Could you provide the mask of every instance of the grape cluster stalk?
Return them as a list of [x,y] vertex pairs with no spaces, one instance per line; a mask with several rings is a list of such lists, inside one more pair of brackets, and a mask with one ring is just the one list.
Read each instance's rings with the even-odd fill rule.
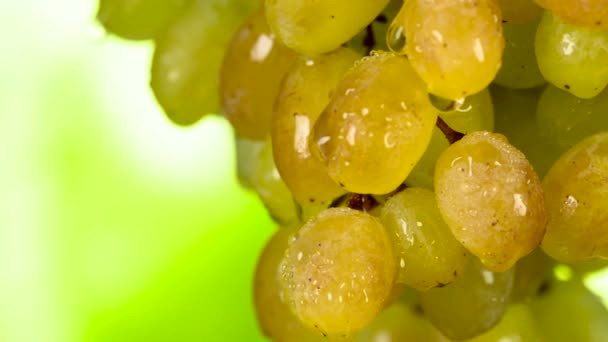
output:
[[[583,285],[582,276],[608,266],[608,0],[100,0],[97,20],[110,33],[131,40],[153,40],[155,47],[150,77],[151,90],[170,121],[182,127],[195,124],[211,113],[221,113],[234,128],[238,181],[259,196],[278,228],[259,256],[253,287],[259,330],[272,341],[410,341],[421,342],[460,341],[593,342],[608,341],[608,309]],[[556,276],[555,268],[570,268],[570,279]]]

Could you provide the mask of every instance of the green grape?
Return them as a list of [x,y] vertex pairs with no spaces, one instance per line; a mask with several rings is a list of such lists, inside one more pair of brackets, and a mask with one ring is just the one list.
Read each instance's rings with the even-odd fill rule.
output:
[[579,26],[584,26],[592,28],[601,29],[608,28],[608,2],[605,0],[535,0],[540,6],[556,13],[567,22]]
[[453,283],[441,288],[434,288],[419,294],[423,311],[433,325],[449,338],[459,340],[475,337],[489,330],[499,322],[507,308],[508,300],[512,289],[514,278],[514,269],[501,273],[495,273],[488,270],[474,257],[470,258],[464,271]]
[[259,153],[257,164],[255,170],[254,187],[256,192],[263,203],[274,220],[280,223],[287,223],[297,221],[297,212],[296,205],[286,185],[280,176],[273,159],[272,150],[272,145],[269,138]]
[[553,268],[554,261],[550,258],[538,248],[531,253],[518,261],[515,266],[515,280],[511,297],[511,302],[516,302],[526,300],[535,296],[538,292],[544,282],[551,276]]
[[434,193],[430,190],[419,188],[408,188],[388,199],[381,210],[381,221],[391,235],[394,243],[399,265],[397,276],[397,281],[417,290],[426,290],[438,286],[443,286],[454,281],[463,270],[466,263],[468,254],[462,245],[455,239],[450,230],[440,216]]
[[605,227],[608,221],[608,182],[608,132],[602,132],[585,139],[566,152],[550,169],[543,182],[549,221],[546,233],[542,242],[542,248],[547,254],[557,260],[568,263],[573,263],[597,257],[608,258],[608,231]]
[[536,120],[536,113],[537,105],[540,94],[540,89],[522,90],[510,89],[497,86],[493,86],[491,89],[492,98],[495,106],[496,132],[503,134],[508,137],[511,144],[523,152],[532,165],[539,176],[542,179],[552,164],[558,158],[560,153],[543,138],[539,135],[539,129]]
[[206,114],[218,112],[220,108],[217,78],[224,55],[224,51],[229,42],[233,31],[237,28],[241,21],[256,6],[257,0],[194,0],[191,6],[166,30],[157,37],[151,72],[151,87],[159,103],[169,118],[175,123],[182,125],[193,124]]
[[546,225],[546,218],[543,195],[540,180],[523,154],[509,143],[505,137],[499,134],[481,131],[468,134],[461,140],[453,144],[441,154],[437,162],[435,174],[435,188],[440,212],[456,238],[473,254],[479,257],[488,269],[500,272],[511,268],[518,259],[526,255],[540,244]]
[[250,189],[255,189],[255,181],[256,169],[258,164],[260,153],[266,143],[263,141],[250,140],[235,136],[235,142],[237,162],[237,176],[241,186]]
[[285,297],[296,315],[304,324],[319,331],[324,335],[336,338],[345,338],[365,328],[383,308],[392,291],[396,267],[390,240],[383,227],[377,219],[363,212],[346,208],[333,208],[324,211],[303,226],[290,244],[282,265],[282,269]]
[[297,0],[266,0],[265,5],[268,22],[273,31],[286,46],[301,54],[308,55],[316,55],[332,51],[348,41],[376,18],[387,5],[390,0],[353,0],[349,1],[343,0],[321,1]]
[[503,21],[509,23],[525,24],[538,18],[542,15],[542,8],[535,4],[534,0],[498,0],[502,15]]
[[375,53],[361,60],[347,72],[335,91],[330,102],[314,125],[312,147],[327,166],[330,177],[348,191],[365,194],[383,194],[391,192],[402,183],[426,149],[431,137],[437,114],[430,102],[423,83],[411,67],[407,59],[392,53]]
[[295,53],[281,45],[270,31],[264,16],[264,11],[260,10],[248,18],[235,33],[227,49],[220,73],[220,91],[224,115],[230,122],[238,135],[251,139],[262,139],[270,133],[271,121],[275,101],[279,93],[282,80],[296,58]]
[[414,303],[407,303],[402,300],[391,305],[381,312],[371,324],[357,336],[356,342],[380,342],[385,341],[406,342],[410,341],[415,342],[419,342],[430,341],[431,332],[433,328],[430,323],[425,317],[418,304]]
[[254,301],[257,320],[264,335],[278,342],[304,342],[325,341],[319,335],[307,328],[293,315],[288,306],[283,300],[279,266],[287,248],[289,239],[296,233],[296,226],[286,226],[279,229],[266,244],[258,260],[254,281]]
[[593,259],[571,264],[569,265],[572,270],[576,275],[580,276],[584,276],[590,273],[601,271],[608,267],[608,259]]
[[502,59],[502,66],[495,78],[494,83],[507,87],[514,88],[531,88],[539,86],[545,83],[545,80],[540,72],[537,62],[534,48],[535,44],[535,35],[539,22],[540,18],[522,24],[507,22],[503,24],[503,31],[505,38],[505,47]]
[[[461,133],[466,134],[471,132],[483,130],[492,131],[494,128],[494,111],[492,102],[489,91],[486,89],[478,93],[457,101],[451,101],[435,97],[430,97],[439,111],[439,116],[453,129]],[[421,187],[432,189],[435,165],[439,155],[450,145],[444,134],[439,128],[434,127],[430,143],[422,157],[411,172],[405,182],[408,186]]]
[[187,7],[191,0],[99,0],[99,6],[97,15],[97,19],[104,27],[109,32],[124,38],[134,40],[153,39],[164,29]]
[[574,341],[597,342],[605,342],[608,335],[608,312],[602,302],[586,288],[580,279],[574,278],[570,281],[564,282],[555,280],[547,285],[545,290],[531,302],[530,306],[538,331],[546,337],[546,341],[555,342],[570,342]]
[[530,309],[527,305],[519,303],[509,306],[500,322],[494,327],[487,332],[475,338],[468,340],[468,342],[539,342],[544,341],[536,326]]
[[563,21],[557,16],[546,10],[538,27],[535,40],[535,51],[539,68],[545,79],[557,87],[564,89],[581,98],[592,98],[601,92],[608,83],[608,30],[597,31],[592,29],[571,25]]
[[302,57],[297,60],[285,78],[279,94],[272,119],[271,132],[274,156],[279,172],[298,203],[327,206],[336,198],[346,192],[329,177],[325,165],[311,154],[309,147],[310,133],[315,122],[330,100],[331,95],[344,74],[360,56],[352,50],[347,48],[341,48],[334,52],[314,58]]
[[561,154],[585,138],[594,134],[608,129],[608,89],[591,99],[581,99],[562,90],[556,87],[549,85],[544,90],[538,102],[537,113],[537,120],[540,135],[546,142],[550,144]]
[[411,0],[405,2],[404,16],[397,16],[403,21],[397,24],[405,28],[405,51],[413,66],[427,84],[430,93],[452,100],[460,99],[480,91],[487,87],[495,77],[501,65],[501,60],[504,44],[502,33],[501,14],[496,0],[457,1],[449,0]]

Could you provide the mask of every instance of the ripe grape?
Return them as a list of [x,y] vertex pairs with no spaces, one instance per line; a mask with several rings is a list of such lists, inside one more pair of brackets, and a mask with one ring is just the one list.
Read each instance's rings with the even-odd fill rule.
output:
[[601,92],[608,83],[608,30],[602,30],[598,31],[588,28],[576,26],[566,23],[556,15],[546,10],[538,27],[535,40],[535,50],[539,68],[545,79],[557,87],[564,89],[581,98],[592,98]]
[[443,0],[410,0],[405,2],[406,9],[403,16],[397,16],[404,21],[400,24],[405,28],[406,43],[405,51],[413,66],[427,84],[430,93],[452,100],[460,99],[483,90],[492,82],[501,65],[501,60],[504,44],[502,33],[501,14],[496,0],[467,0],[463,1]]
[[433,325],[441,331],[446,337],[458,340],[475,337],[490,329],[498,323],[506,310],[514,279],[514,269],[501,273],[496,273],[487,269],[474,257],[470,257],[464,272],[453,283],[441,288],[434,288],[419,294],[423,311]]
[[437,116],[437,112],[429,101],[424,84],[411,67],[407,59],[392,53],[376,53],[361,60],[347,72],[334,93],[330,102],[315,124],[313,133],[312,148],[317,150],[322,160],[327,166],[330,177],[348,191],[366,194],[386,194],[398,187],[404,180],[427,148]]
[[534,48],[535,44],[535,36],[540,18],[537,20],[532,20],[522,24],[507,22],[503,24],[503,31],[505,38],[505,47],[502,60],[502,66],[495,78],[494,83],[507,87],[516,88],[531,88],[542,85],[546,82],[541,73],[538,66]]
[[348,41],[372,21],[388,4],[389,0],[353,0],[349,1],[343,0],[321,1],[297,0],[266,0],[265,4],[268,21],[272,30],[286,46],[303,55],[316,55],[332,51]]
[[585,139],[566,152],[552,167],[543,182],[549,220],[546,233],[542,242],[542,248],[550,256],[557,260],[568,263],[572,263],[597,257],[608,258],[608,231],[606,227],[608,220],[608,153],[608,133],[602,132]]
[[297,221],[297,211],[295,203],[289,190],[280,175],[273,160],[272,149],[272,144],[268,138],[258,155],[258,160],[255,168],[254,189],[274,220],[280,223],[287,223]]
[[543,92],[538,102],[537,111],[537,118],[539,133],[545,141],[553,146],[553,148],[561,154],[585,138],[599,132],[608,130],[608,115],[606,115],[608,108],[608,89],[591,99],[581,99],[554,86],[548,85]]
[[281,83],[286,73],[295,61],[296,55],[277,41],[267,25],[263,10],[259,10],[245,21],[234,35],[227,49],[220,73],[220,91],[224,115],[229,120],[237,134],[243,137],[251,139],[262,139],[270,134],[271,120],[275,102],[279,92]]
[[504,342],[508,341],[517,342],[537,342],[542,341],[541,335],[538,331],[533,316],[529,307],[524,303],[510,305],[499,323],[487,332],[481,335],[467,341],[468,342]]
[[217,80],[225,49],[233,31],[237,28],[241,20],[255,7],[255,1],[251,0],[246,1],[204,0],[195,0],[189,8],[165,31],[157,37],[151,72],[151,87],[159,103],[167,115],[174,123],[182,125],[191,125],[208,113],[216,113],[220,110]]
[[363,212],[346,208],[332,208],[322,212],[315,218],[303,226],[290,244],[282,265],[283,281],[286,299],[297,317],[306,325],[332,337],[347,337],[365,328],[383,308],[392,291],[396,268],[394,256],[389,238],[383,227],[377,219]]
[[288,306],[283,300],[279,266],[288,245],[288,241],[296,232],[298,226],[286,226],[279,228],[265,246],[258,260],[254,281],[254,299],[257,319],[261,329],[266,336],[278,342],[320,342],[324,340],[314,332],[306,327],[293,315]]
[[316,158],[312,155],[309,146],[310,135],[313,126],[319,116],[328,103],[333,92],[344,74],[360,56],[352,50],[347,48],[341,48],[334,52],[313,58],[300,56],[286,76],[280,91],[273,116],[271,130],[274,156],[279,172],[298,203],[325,206],[346,191],[339,186],[329,177],[326,167]]
[[574,278],[570,281],[563,282],[555,280],[547,284],[544,290],[529,304],[537,327],[540,333],[545,336],[546,341],[559,342],[583,341],[588,342],[604,342],[608,333],[608,312],[602,302],[586,288],[580,279]]
[[388,199],[381,210],[381,221],[392,236],[399,265],[397,277],[397,282],[403,283],[409,287],[421,290],[426,290],[438,286],[443,286],[452,282],[463,270],[466,263],[468,254],[462,245],[455,239],[450,230],[439,214],[435,197],[432,191],[421,188],[408,188]]
[[608,1],[604,0],[535,0],[540,6],[556,13],[566,21],[573,25],[584,26],[591,28],[600,29],[608,28]]
[[109,32],[117,35],[123,38],[134,40],[152,39],[158,35],[160,31],[165,28],[190,4],[191,0],[132,0],[128,1],[122,0],[99,0],[99,6],[97,15],[97,19],[104,27]]
[[493,271],[504,271],[512,267],[517,260],[531,252],[539,244],[544,232],[546,223],[543,195],[540,180],[523,154],[509,143],[505,137],[499,134],[484,132],[473,132],[446,149],[438,159],[435,174],[435,187],[440,211],[455,237],[473,254],[479,257],[486,267]]
[[235,142],[237,162],[237,177],[241,185],[242,186],[249,189],[254,189],[255,183],[256,170],[259,160],[260,152],[263,148],[265,144],[265,141],[251,140],[246,139],[235,136]]

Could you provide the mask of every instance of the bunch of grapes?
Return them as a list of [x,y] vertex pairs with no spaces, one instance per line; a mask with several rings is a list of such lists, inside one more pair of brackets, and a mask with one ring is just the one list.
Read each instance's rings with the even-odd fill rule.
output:
[[[100,1],[98,19],[109,32],[128,39],[153,39],[155,44],[150,86],[169,119],[180,125],[192,125],[208,113],[222,113],[234,128],[238,162],[238,176],[243,186],[256,192],[279,227],[261,254],[254,282],[256,312],[262,332],[274,341],[608,341],[608,311],[580,280],[585,273],[605,267],[608,256],[608,89],[608,0],[104,0]],[[558,279],[553,269],[568,267],[571,277]]]

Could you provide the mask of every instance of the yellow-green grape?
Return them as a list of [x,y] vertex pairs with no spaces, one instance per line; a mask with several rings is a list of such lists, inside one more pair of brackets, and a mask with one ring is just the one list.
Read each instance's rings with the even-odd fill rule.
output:
[[509,306],[500,322],[494,327],[487,332],[477,337],[467,340],[467,342],[538,342],[545,341],[542,337],[536,326],[533,316],[529,307],[521,303],[517,303]]
[[264,335],[277,342],[320,342],[325,340],[303,325],[293,314],[283,299],[279,267],[288,245],[288,241],[296,232],[296,226],[286,226],[279,229],[266,244],[258,260],[254,281],[254,301],[257,320]]
[[546,82],[539,70],[535,53],[535,35],[539,22],[540,18],[522,24],[507,22],[503,24],[503,31],[505,38],[505,47],[502,59],[502,66],[495,78],[494,83],[507,87],[514,88],[531,88],[542,85]]
[[157,36],[159,32],[168,26],[187,6],[192,0],[99,0],[99,6],[97,15],[97,19],[104,27],[107,31],[111,33],[127,39],[136,40],[151,39]]
[[348,191],[366,194],[383,194],[391,192],[402,183],[427,148],[437,116],[436,111],[430,102],[424,84],[411,67],[407,59],[392,53],[374,53],[360,61],[348,71],[338,86],[329,104],[316,122],[313,132],[312,149],[317,149],[322,160],[327,166],[330,177]]
[[433,325],[449,338],[459,340],[475,337],[489,330],[499,322],[506,310],[514,279],[514,269],[499,273],[491,272],[482,265],[477,258],[471,257],[464,271],[453,283],[441,288],[434,288],[419,294],[423,311]]
[[533,252],[519,260],[515,266],[515,280],[511,298],[511,302],[516,302],[526,300],[535,296],[538,292],[544,282],[551,277],[555,262],[538,248],[533,251]]
[[543,181],[543,187],[545,194],[547,211],[549,219],[547,230],[542,242],[542,248],[550,256],[557,260],[568,263],[573,263],[597,257],[608,258],[608,231],[606,227],[608,220],[608,156],[608,133],[602,132],[585,139],[566,152],[551,168]]
[[251,139],[262,139],[270,133],[272,115],[283,78],[296,59],[296,54],[279,43],[267,25],[263,9],[248,18],[235,33],[226,51],[226,55],[220,73],[220,91],[224,115],[230,122],[238,135]]
[[390,240],[384,228],[377,219],[363,212],[346,208],[333,208],[324,211],[303,226],[290,244],[282,265],[283,282],[286,298],[296,316],[306,325],[317,330],[324,335],[336,338],[345,338],[365,328],[383,308],[392,291],[396,268],[394,256]]
[[535,0],[540,6],[556,13],[567,22],[575,25],[598,29],[603,29],[608,28],[608,1],[604,0]]
[[538,330],[545,338],[546,342],[570,342],[574,341],[597,342],[605,342],[608,335],[608,312],[600,300],[586,288],[579,278],[574,278],[570,281],[564,282],[556,280],[548,284],[544,290],[529,304]]
[[330,100],[331,95],[344,74],[361,55],[348,48],[340,48],[334,52],[313,58],[301,57],[295,62],[292,68],[287,74],[280,91],[273,116],[271,132],[274,156],[279,172],[298,203],[302,205],[309,204],[329,205],[334,199],[346,192],[330,178],[325,165],[311,154],[309,147],[310,135],[314,124],[319,116]]
[[260,153],[265,145],[265,141],[250,140],[235,136],[235,142],[237,162],[237,176],[241,186],[250,189],[255,189],[255,182],[256,169],[258,164]]
[[270,139],[268,139],[259,153],[259,157],[255,170],[254,187],[256,192],[273,219],[280,223],[287,223],[297,221],[297,212],[296,205],[289,190],[280,175],[273,160],[272,149],[272,145]]
[[450,230],[439,214],[434,193],[429,190],[421,188],[408,188],[389,199],[381,209],[381,221],[391,235],[398,261],[397,281],[417,290],[426,290],[438,286],[444,286],[453,282],[464,269],[468,254],[462,245],[455,239]]
[[539,176],[542,179],[548,170],[555,161],[559,157],[560,153],[539,134],[539,130],[536,119],[536,113],[538,100],[542,89],[521,90],[505,88],[493,85],[491,89],[491,92],[495,108],[496,132],[503,134],[508,137],[511,144],[523,152],[532,165]]
[[380,342],[384,341],[405,342],[420,342],[431,341],[431,333],[433,329],[430,323],[424,316],[422,311],[417,303],[407,303],[403,301],[398,301],[388,307],[377,316],[375,320],[358,335],[355,342]]
[[406,40],[405,51],[413,66],[427,84],[429,92],[448,99],[455,100],[477,93],[487,87],[495,77],[500,67],[504,43],[502,32],[501,14],[496,0],[466,0],[462,1],[444,0],[410,0],[405,2],[405,15],[403,16]]
[[191,125],[208,113],[217,113],[220,109],[218,84],[217,80],[226,47],[233,32],[244,18],[258,5],[256,0],[194,0],[191,6],[164,31],[157,37],[151,72],[151,87],[159,103],[169,118],[175,123],[182,125]]
[[268,22],[272,30],[285,45],[301,54],[308,55],[316,55],[332,51],[348,41],[377,17],[389,2],[389,0],[376,0],[372,1],[366,0],[325,0],[321,1],[299,0],[266,0],[265,5]]
[[537,111],[537,120],[540,135],[545,141],[553,146],[561,154],[585,138],[599,132],[608,130],[608,89],[591,99],[581,99],[554,86],[548,85],[543,92],[538,102]]
[[[539,68],[545,79],[557,87],[564,89],[581,98],[592,98],[601,92],[608,83],[608,29],[598,31],[588,28],[571,25],[565,22],[550,11],[546,11],[538,27],[535,40],[535,51]],[[606,5],[608,9],[608,1]]]
[[501,10],[503,22],[511,23],[524,24],[540,17],[543,11],[533,0],[499,0],[498,2]]
[[[489,91],[486,89],[481,92],[457,101],[451,101],[435,97],[431,97],[434,104],[439,111],[439,116],[454,130],[461,133],[466,134],[471,132],[483,130],[490,131],[494,130],[494,111],[492,102]],[[405,182],[408,186],[429,188],[427,189],[433,189],[433,182],[435,165],[439,155],[450,145],[444,134],[439,128],[434,127],[430,143],[422,157],[408,176]]]
[[456,238],[473,254],[479,257],[489,270],[501,272],[511,268],[517,260],[526,255],[540,244],[546,225],[546,217],[542,190],[539,178],[523,154],[508,142],[506,138],[499,134],[481,131],[470,133],[444,151],[438,159],[435,172],[435,188],[440,212]]
[[571,264],[569,265],[572,270],[576,275],[580,276],[584,276],[588,274],[588,273],[592,273],[604,270],[608,267],[608,259],[593,259]]

